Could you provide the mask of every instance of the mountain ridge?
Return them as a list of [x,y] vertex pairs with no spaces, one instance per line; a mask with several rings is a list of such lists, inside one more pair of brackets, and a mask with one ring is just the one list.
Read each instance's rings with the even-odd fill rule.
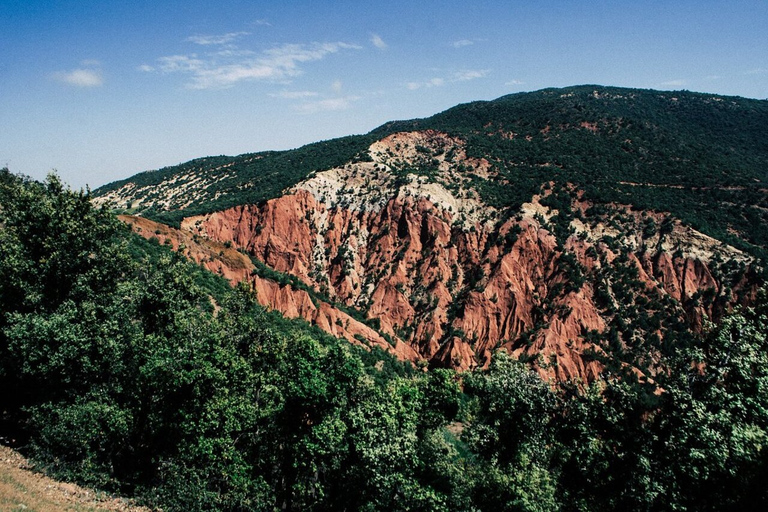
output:
[[[395,353],[405,359],[464,370],[489,364],[492,352],[502,347],[520,359],[530,361],[545,379],[591,381],[624,364],[650,379],[662,369],[656,363],[669,345],[695,335],[736,305],[748,303],[759,285],[766,235],[754,222],[765,214],[765,143],[754,144],[755,133],[740,136],[736,131],[768,116],[768,103],[696,93],[648,91],[584,86],[505,96],[494,101],[464,104],[426,119],[388,123],[367,134],[307,146],[300,151],[246,156],[258,164],[281,163],[256,181],[279,175],[278,184],[252,191],[243,184],[256,175],[253,167],[240,177],[232,160],[196,174],[188,169],[207,160],[196,160],[159,185],[145,185],[144,197],[135,188],[97,189],[98,202],[114,199],[129,212],[169,223],[186,233],[240,249],[268,268],[295,279],[323,299],[324,316],[296,307],[296,289],[276,293],[269,277],[239,276],[271,299],[262,302],[290,316],[299,316],[355,343],[390,340]],[[351,320],[338,308],[346,308],[376,333],[339,329]],[[219,182],[239,178],[243,196],[209,184],[217,169]],[[220,207],[252,196],[259,193],[263,199]],[[218,197],[208,204],[194,191]],[[313,166],[342,160],[340,164],[310,170]],[[719,154],[728,145],[732,154]]]
[[136,498],[140,504],[165,510],[667,510],[765,509],[768,468],[768,301],[765,294],[764,146],[751,142],[762,133],[763,103],[732,104],[721,116],[727,137],[702,135],[701,123],[674,127],[644,94],[671,108],[721,108],[720,101],[674,93],[644,93],[638,99],[656,118],[594,118],[594,107],[624,99],[560,89],[549,102],[526,95],[530,107],[488,115],[475,109],[467,124],[454,111],[451,131],[431,125],[261,157],[248,163],[212,158],[160,176],[156,187],[144,176],[115,196],[143,218],[94,207],[88,192],[72,192],[53,173],[43,184],[1,169],[0,175],[0,382],[0,439],[15,444],[52,475]]
[[[645,208],[666,210],[720,239],[728,237],[728,224],[733,224],[749,244],[765,248],[767,241],[762,234],[756,239],[748,232],[755,220],[764,220],[762,211],[753,209],[728,215],[725,221],[709,214],[710,208],[700,208],[713,200],[690,188],[707,181],[727,187],[737,184],[748,188],[740,191],[719,190],[717,201],[766,205],[765,194],[757,192],[765,182],[768,105],[766,101],[696,93],[626,89],[595,86],[580,86],[504,96],[494,101],[466,103],[425,119],[387,123],[366,134],[315,143],[292,151],[253,153],[232,157],[218,157],[196,174],[188,171],[199,159],[160,171],[151,171],[95,189],[94,196],[118,198],[117,207],[177,225],[184,215],[200,214],[273,198],[305,178],[311,172],[336,167],[356,158],[367,158],[366,149],[377,139],[414,125],[420,130],[433,129],[468,139],[469,156],[489,158],[505,180],[517,183],[516,190],[500,190],[499,184],[480,180],[475,184],[488,203],[503,207],[520,207],[546,180],[570,181],[588,189],[599,200],[620,202]],[[684,187],[669,198],[622,182],[680,185]],[[680,133],[679,123],[693,119],[699,124],[712,120],[716,136],[701,137],[701,127]],[[466,120],[490,109],[472,128],[475,132],[491,119],[497,124],[482,133],[468,133]],[[662,106],[678,110],[662,115],[662,128],[656,129],[648,110],[658,117]],[[515,131],[495,120],[500,116],[512,119]],[[627,121],[626,112],[631,111],[643,121]],[[555,125],[558,120],[571,120],[560,129]],[[627,142],[624,131],[640,140]],[[619,124],[617,128],[606,121],[597,129],[602,118]],[[729,243],[741,243],[738,237],[732,237]],[[707,155],[711,161],[702,161],[701,155]],[[594,154],[583,151],[588,145]]]

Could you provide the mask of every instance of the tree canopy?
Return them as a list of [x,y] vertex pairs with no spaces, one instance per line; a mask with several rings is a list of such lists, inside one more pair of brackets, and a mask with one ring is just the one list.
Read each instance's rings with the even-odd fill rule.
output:
[[46,471],[138,499],[163,510],[694,510],[763,509],[767,503],[768,451],[768,301],[763,293],[752,308],[737,311],[703,337],[676,347],[654,385],[637,381],[630,370],[599,381],[584,390],[575,384],[553,387],[503,352],[496,355],[489,368],[460,375],[448,370],[416,372],[381,355],[365,353],[299,322],[290,322],[260,307],[247,287],[231,289],[166,248],[137,239],[108,212],[91,207],[87,193],[69,191],[54,175],[41,184],[1,171],[0,178],[0,437],[11,439]]

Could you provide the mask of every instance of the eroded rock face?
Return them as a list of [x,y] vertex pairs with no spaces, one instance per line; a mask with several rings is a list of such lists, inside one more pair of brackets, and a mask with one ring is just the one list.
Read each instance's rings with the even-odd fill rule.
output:
[[[302,317],[332,334],[366,346],[378,346],[408,360],[464,370],[489,364],[492,352],[500,347],[533,363],[545,379],[592,381],[604,370],[598,356],[605,353],[609,331],[614,343],[629,348],[639,336],[615,331],[625,315],[644,315],[644,335],[664,336],[666,318],[681,318],[699,331],[707,318],[716,318],[736,302],[754,293],[755,281],[748,276],[750,259],[740,252],[657,213],[637,212],[615,205],[621,221],[589,213],[589,204],[573,191],[571,226],[565,235],[554,227],[560,213],[546,206],[538,195],[516,213],[504,215],[484,203],[468,184],[467,167],[486,179],[494,174],[488,162],[467,158],[461,141],[437,132],[396,133],[370,146],[370,159],[314,174],[276,199],[183,220],[181,233],[169,235],[175,248],[183,241],[188,256],[234,282],[248,280],[256,289],[260,302],[290,317]],[[277,271],[294,275],[328,300],[313,301],[309,294],[251,274],[254,266],[238,247]],[[332,306],[331,300],[359,310],[370,320],[368,326]],[[440,171],[431,178],[408,173],[409,166],[426,165],[421,158]],[[722,261],[736,262],[738,269],[726,273],[719,268]]]
[[369,348],[375,346],[393,354],[402,360],[415,362],[420,359],[419,355],[409,346],[396,339],[393,344],[375,330],[328,303],[321,301],[314,301],[306,291],[296,289],[289,285],[282,285],[274,281],[254,275],[255,266],[249,257],[227,244],[196,236],[187,231],[178,230],[144,218],[128,216],[120,216],[121,220],[131,226],[134,231],[148,239],[155,238],[209,270],[220,275],[230,281],[233,285],[243,281],[249,282],[257,294],[257,300],[264,306],[279,311],[288,318],[302,318],[336,337],[343,338],[354,344]]
[[[602,347],[586,334],[605,333],[608,321],[617,314],[597,305],[594,275],[617,257],[610,248],[572,235],[563,246],[536,218],[525,215],[502,222],[478,223],[466,230],[451,212],[423,197],[397,194],[379,208],[350,209],[320,202],[310,191],[299,190],[258,206],[241,207],[209,215],[186,219],[182,227],[202,236],[241,247],[276,270],[295,275],[315,289],[348,306],[357,308],[380,324],[379,330],[433,365],[448,366],[464,370],[487,364],[493,351],[502,346],[519,357],[532,360],[547,379],[592,381],[602,370],[602,364],[584,353],[602,353]],[[705,306],[689,304],[694,296],[712,288],[714,296],[722,296],[722,287],[704,260],[646,250],[637,254],[629,249],[623,265],[634,269],[642,292],[652,298],[668,295],[682,305],[676,314],[685,316],[694,328],[701,329],[704,319],[716,314],[714,301]],[[563,256],[567,252],[578,262],[584,283],[575,288]],[[284,300],[275,300],[272,306],[284,311]],[[315,322],[332,334],[335,326]],[[724,308],[733,302],[732,297],[721,303]]]

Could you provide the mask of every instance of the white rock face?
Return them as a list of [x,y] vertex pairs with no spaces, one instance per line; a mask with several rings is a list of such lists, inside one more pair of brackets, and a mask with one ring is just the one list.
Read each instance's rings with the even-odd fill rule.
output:
[[423,198],[451,213],[464,228],[494,221],[497,213],[494,208],[482,202],[478,194],[469,187],[471,174],[486,179],[492,175],[491,166],[486,160],[467,158],[463,141],[438,132],[437,131],[396,133],[372,144],[368,152],[372,161],[355,163],[316,173],[294,187],[289,191],[306,190],[318,200],[331,207],[342,207],[360,211],[379,211],[390,200],[396,197]]

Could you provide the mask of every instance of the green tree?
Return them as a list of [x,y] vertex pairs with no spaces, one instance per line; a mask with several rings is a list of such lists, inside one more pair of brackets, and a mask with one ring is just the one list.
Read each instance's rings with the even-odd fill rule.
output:
[[556,488],[556,475],[550,472],[553,439],[552,422],[557,406],[555,395],[541,379],[526,366],[512,359],[504,351],[498,351],[487,372],[471,374],[465,381],[465,392],[476,400],[476,407],[470,426],[462,437],[477,456],[477,462],[473,469],[474,482],[473,503],[483,510],[545,511],[557,509]]
[[768,303],[762,291],[756,305],[727,318],[706,339],[680,352],[675,370],[671,372],[670,387],[664,395],[664,406],[657,416],[659,432],[668,448],[662,452],[664,463],[673,483],[669,494],[678,498],[682,508],[701,510],[760,509],[768,505],[768,492],[765,486],[768,468],[768,347]]

